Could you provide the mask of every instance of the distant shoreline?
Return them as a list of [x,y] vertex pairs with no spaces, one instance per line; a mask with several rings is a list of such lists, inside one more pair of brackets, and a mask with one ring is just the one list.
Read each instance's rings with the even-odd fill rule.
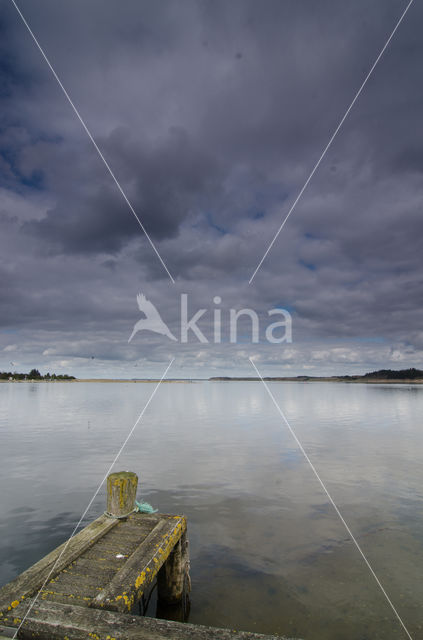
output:
[[[158,383],[161,379],[76,379],[75,382],[95,382],[118,383]],[[160,382],[164,383],[188,383],[195,382],[198,380],[184,379],[164,379]]]
[[[423,384],[423,379],[374,379],[362,378],[322,377],[266,377],[262,379],[266,382],[320,383],[325,382],[355,384],[384,384],[419,385]],[[30,383],[45,384],[70,383],[147,383],[159,383],[161,379],[118,379],[93,378],[89,379],[59,380],[54,381],[48,380],[0,380],[0,383],[16,383],[21,384]],[[161,383],[184,383],[186,384],[200,382],[261,382],[260,378],[254,377],[243,378],[211,377],[213,378],[195,379],[163,379]]]
[[[44,383],[48,384],[67,383],[65,384],[74,383],[147,383],[156,383],[160,382],[160,379],[107,379],[103,378],[81,379],[76,378],[69,380],[52,380],[38,379],[16,380],[0,380],[0,383],[16,383],[20,384],[33,383],[42,384]],[[200,381],[205,381],[206,379],[202,380],[180,379],[163,379],[161,383],[190,383]]]
[[[327,377],[310,377],[308,378],[299,376],[301,377],[265,377],[262,379],[266,382],[298,382],[302,383],[327,382],[354,384],[360,383],[369,384],[423,384],[423,379],[393,379],[391,378],[387,379],[379,378],[381,379],[357,378]],[[216,382],[260,382],[261,378],[218,378],[215,377],[208,380]]]
[[[32,369],[29,374],[16,374],[0,372],[0,382],[43,382],[47,383],[66,382],[111,383],[188,383],[208,381],[213,382],[261,382],[299,382],[304,383],[317,382],[353,383],[376,384],[423,384],[423,370],[414,368],[414,367],[400,370],[382,369],[359,375],[313,376],[304,375],[292,376],[269,376],[262,378],[255,376],[246,377],[242,376],[231,377],[227,376],[217,376],[206,378],[166,378],[162,379],[146,378],[117,379],[109,378],[76,378],[67,374],[42,376],[37,369]],[[15,374],[16,378],[10,377]]]

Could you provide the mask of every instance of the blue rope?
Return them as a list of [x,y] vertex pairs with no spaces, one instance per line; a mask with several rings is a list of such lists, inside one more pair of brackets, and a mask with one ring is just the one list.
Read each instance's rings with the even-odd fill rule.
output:
[[141,502],[135,501],[135,505],[136,505],[135,511],[141,513],[150,513],[150,514],[159,512],[158,511],[158,509],[154,509],[149,503],[142,501]]

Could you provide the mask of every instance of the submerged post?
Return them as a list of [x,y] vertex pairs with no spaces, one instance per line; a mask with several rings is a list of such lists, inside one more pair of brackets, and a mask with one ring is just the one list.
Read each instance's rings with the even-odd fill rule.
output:
[[138,482],[138,476],[132,472],[122,471],[110,474],[107,479],[107,514],[116,518],[124,518],[134,511]]

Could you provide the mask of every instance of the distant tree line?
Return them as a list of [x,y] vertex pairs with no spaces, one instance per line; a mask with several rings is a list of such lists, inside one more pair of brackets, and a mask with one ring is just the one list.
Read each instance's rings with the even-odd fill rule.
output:
[[383,369],[367,373],[362,375],[348,376],[349,375],[342,376],[342,378],[349,379],[381,379],[385,380],[390,379],[398,380],[405,379],[409,380],[416,379],[423,379],[423,370],[419,370],[415,368],[410,368],[408,369],[399,370]]
[[397,379],[419,379],[423,378],[423,371],[415,368],[410,368],[397,371],[388,369],[383,369],[378,371],[367,373],[362,377],[369,378]]
[[66,374],[52,374],[48,373],[42,376],[38,369],[33,368],[29,373],[5,372],[0,372],[0,380],[7,380],[11,379],[16,380],[67,380],[75,380],[75,376],[70,376]]
[[[399,370],[382,369],[361,375],[339,375],[327,377],[311,376],[306,376],[302,375],[293,377],[266,377],[262,380],[269,381],[299,380],[297,381],[320,380],[367,380],[371,379],[384,380],[404,380],[423,379],[423,370],[419,370],[415,368]],[[212,381],[257,381],[261,378],[249,377],[232,377],[222,376],[208,378]]]

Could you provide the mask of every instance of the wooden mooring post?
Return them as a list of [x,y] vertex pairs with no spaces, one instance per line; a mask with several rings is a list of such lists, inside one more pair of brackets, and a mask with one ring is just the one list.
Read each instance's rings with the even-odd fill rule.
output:
[[0,638],[13,637],[18,627],[17,638],[27,640],[34,638],[41,640],[84,640],[90,638],[124,640],[188,640],[227,639],[271,639],[276,637],[196,626],[173,621],[152,619],[134,615],[141,598],[151,587],[157,576],[158,603],[174,605],[182,601],[190,590],[187,526],[185,516],[135,512],[135,504],[138,476],[131,472],[117,472],[107,478],[107,511],[73,537],[0,589]]
[[119,518],[123,518],[128,516],[134,512],[136,496],[138,484],[138,476],[132,472],[122,471],[110,474],[107,478],[107,505],[106,514],[112,517]]

